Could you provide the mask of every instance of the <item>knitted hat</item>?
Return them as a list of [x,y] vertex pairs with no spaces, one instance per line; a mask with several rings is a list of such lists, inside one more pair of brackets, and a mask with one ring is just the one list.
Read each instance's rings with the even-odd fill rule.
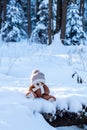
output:
[[30,83],[33,84],[35,84],[41,82],[45,83],[45,75],[41,72],[38,70],[34,70],[31,75],[30,79]]

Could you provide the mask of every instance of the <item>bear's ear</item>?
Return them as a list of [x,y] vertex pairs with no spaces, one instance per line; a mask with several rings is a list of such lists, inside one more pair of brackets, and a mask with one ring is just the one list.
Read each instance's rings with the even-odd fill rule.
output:
[[42,82],[39,82],[43,85],[46,85]]
[[33,74],[40,72],[38,69],[36,69],[32,71],[32,75]]

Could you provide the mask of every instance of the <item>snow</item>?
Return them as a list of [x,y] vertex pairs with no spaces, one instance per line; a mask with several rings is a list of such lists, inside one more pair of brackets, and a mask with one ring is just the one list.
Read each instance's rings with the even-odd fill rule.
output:
[[[87,52],[84,46],[74,46],[68,47],[63,45],[60,40],[59,38],[59,34],[56,34],[53,41],[52,45],[48,46],[45,45],[35,44],[34,43],[30,44],[29,41],[22,41],[19,43],[5,43],[1,41],[0,42],[0,130],[36,130],[34,129],[41,130],[57,130],[55,129],[62,130],[71,130],[75,129],[77,130],[81,129],[75,126],[67,127],[62,127],[54,128],[47,123],[44,119],[40,112],[47,112],[55,114],[56,110],[56,108],[68,110],[72,112],[78,112],[83,109],[82,108],[82,104],[86,105],[87,106],[87,73],[86,69],[87,70],[86,66],[87,64],[86,55]],[[45,74],[46,78],[46,82],[50,89],[51,93],[51,94],[55,96],[57,100],[54,102],[50,102],[40,98],[41,99],[28,99],[24,96],[27,90],[30,83],[29,79],[31,74],[32,70],[37,68],[39,69]],[[72,74],[76,71],[84,80],[83,84],[78,84],[77,81],[76,76],[72,79]]]

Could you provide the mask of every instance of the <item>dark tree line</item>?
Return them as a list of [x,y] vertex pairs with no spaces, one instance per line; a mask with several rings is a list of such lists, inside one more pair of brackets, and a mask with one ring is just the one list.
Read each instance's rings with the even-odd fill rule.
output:
[[[38,43],[46,44],[50,45],[51,44],[55,33],[61,32],[60,37],[63,44],[66,38],[66,29],[68,20],[67,17],[67,9],[69,5],[73,3],[77,5],[78,5],[79,9],[79,16],[83,17],[82,18],[82,27],[87,33],[87,28],[86,24],[87,14],[86,9],[87,11],[87,1],[83,0],[48,0],[47,3],[43,0],[13,0],[11,1],[16,1],[13,7],[13,9],[15,5],[15,9],[17,10],[17,8],[16,4],[18,3],[20,8],[19,10],[19,14],[21,9],[22,13],[25,13],[22,15],[18,14],[18,16],[23,17],[23,20],[27,21],[25,22],[21,23],[20,22],[14,23],[13,22],[12,27],[10,25],[10,28],[13,28],[13,26],[16,27],[16,29],[16,30],[11,33],[11,36],[14,36],[13,32],[18,33],[17,28],[22,30],[22,33],[20,32],[20,37],[26,34],[27,35],[23,37],[30,38],[31,38],[31,41],[36,41],[36,39]],[[12,31],[11,29],[7,29],[6,26],[7,23],[5,22],[8,22],[8,17],[11,17],[7,15],[8,9],[11,10],[8,7],[8,5],[11,6],[10,3],[11,0],[4,0],[0,0],[0,27],[2,35],[2,38],[5,42],[6,40],[6,36],[5,31],[8,30],[8,35],[11,30]],[[7,41],[11,41],[11,40],[16,41],[16,36],[18,37],[19,35],[15,35],[15,40],[11,39],[9,39],[9,35]],[[18,26],[19,27],[18,23],[19,25],[20,23],[20,29]],[[72,22],[72,19],[71,20]],[[84,37],[85,39],[85,36]],[[19,39],[20,41],[20,38]]]

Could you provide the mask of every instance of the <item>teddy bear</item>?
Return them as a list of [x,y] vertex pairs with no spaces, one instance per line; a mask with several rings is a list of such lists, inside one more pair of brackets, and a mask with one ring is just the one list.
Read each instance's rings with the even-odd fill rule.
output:
[[27,92],[26,93],[26,97],[29,98],[41,98],[51,101],[56,101],[56,98],[54,96],[50,95],[50,91],[48,87],[45,83],[45,77],[44,73],[40,72],[40,70],[37,70],[37,69],[33,71],[30,77],[30,83],[31,83]]

